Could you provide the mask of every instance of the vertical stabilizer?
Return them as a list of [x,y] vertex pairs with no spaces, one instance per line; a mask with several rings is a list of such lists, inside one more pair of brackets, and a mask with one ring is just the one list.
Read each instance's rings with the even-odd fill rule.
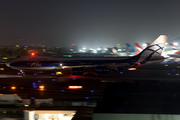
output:
[[154,59],[161,56],[163,50],[166,42],[168,38],[168,35],[161,35],[148,46],[139,54],[137,55],[138,57],[138,59],[136,63],[146,62],[147,61],[151,59],[151,58],[155,58]]

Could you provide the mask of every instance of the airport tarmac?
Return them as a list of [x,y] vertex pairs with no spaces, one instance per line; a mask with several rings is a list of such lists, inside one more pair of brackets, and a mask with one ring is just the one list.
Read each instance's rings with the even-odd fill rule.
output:
[[[44,99],[51,98],[55,100],[66,101],[91,101],[93,100],[97,102],[101,99],[104,94],[104,90],[108,91],[107,90],[107,86],[112,83],[122,83],[123,81],[127,82],[132,83],[136,81],[146,81],[151,83],[151,81],[163,81],[166,83],[180,83],[180,67],[180,63],[157,63],[141,67],[137,67],[135,71],[130,71],[126,69],[119,71],[110,71],[106,74],[92,75],[87,76],[73,75],[56,75],[49,73],[42,73],[44,74],[36,73],[38,74],[30,73],[26,73],[26,75],[22,77],[22,76],[17,74],[19,71],[12,70],[8,68],[4,68],[4,71],[0,71],[0,94],[17,94],[24,99]],[[79,89],[71,89],[67,86],[83,86]],[[43,90],[38,87],[40,86],[44,86]],[[14,85],[15,89],[11,89]]]

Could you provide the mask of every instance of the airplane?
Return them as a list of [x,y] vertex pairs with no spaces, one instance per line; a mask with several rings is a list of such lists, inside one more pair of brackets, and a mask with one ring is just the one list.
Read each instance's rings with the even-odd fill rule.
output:
[[[143,48],[137,43],[135,43],[135,45],[137,49],[136,53],[134,54],[137,55],[142,51],[143,51]],[[148,46],[149,46],[149,45],[148,44]]]
[[172,43],[169,43],[169,45],[170,45],[172,49],[172,53],[170,54],[168,54],[168,56],[178,58],[180,58],[180,51],[177,46]]
[[130,56],[134,55],[136,51],[135,50],[129,43],[126,43],[127,49],[130,54],[129,56]]
[[[135,43],[135,45],[137,49],[136,53],[134,54],[137,55],[144,49],[137,43]],[[146,43],[148,47],[149,45],[151,44],[147,42]]]
[[164,61],[165,58],[161,55],[162,52],[169,35],[161,35],[155,40],[147,47],[137,55],[135,56],[129,57],[131,56],[125,57],[73,57],[69,58],[57,57],[48,56],[36,55],[35,53],[31,53],[31,55],[26,55],[18,56],[14,59],[6,63],[7,66],[13,69],[20,70],[22,76],[25,76],[24,71],[41,70],[58,70],[69,69],[73,70],[75,68],[82,68],[82,70],[86,68],[93,68],[98,69],[98,67],[104,67],[108,69],[115,69],[117,70],[123,68],[127,68],[139,66],[156,62],[159,62]]

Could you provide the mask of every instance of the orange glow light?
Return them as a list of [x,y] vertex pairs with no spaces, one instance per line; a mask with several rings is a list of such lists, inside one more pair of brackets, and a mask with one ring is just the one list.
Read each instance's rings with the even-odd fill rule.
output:
[[11,86],[11,89],[15,89],[17,88],[13,86],[12,88]]

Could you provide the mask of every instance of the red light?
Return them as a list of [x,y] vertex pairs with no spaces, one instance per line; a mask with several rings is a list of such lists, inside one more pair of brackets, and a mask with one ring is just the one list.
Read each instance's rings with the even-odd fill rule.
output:
[[137,64],[140,65],[140,63]]
[[74,45],[76,44],[72,44],[70,45]]
[[32,51],[31,56],[35,56],[35,53],[33,52]]

